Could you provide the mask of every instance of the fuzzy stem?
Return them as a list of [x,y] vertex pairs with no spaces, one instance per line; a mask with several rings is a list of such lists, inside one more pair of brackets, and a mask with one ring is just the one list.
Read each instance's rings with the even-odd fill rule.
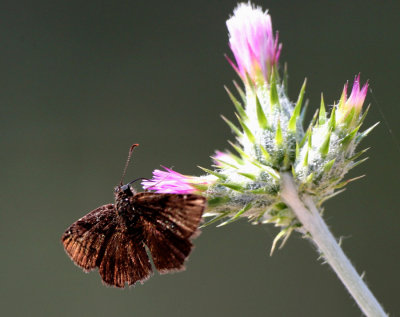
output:
[[307,232],[311,235],[310,239],[314,242],[325,259],[333,269],[366,316],[388,316],[350,262],[328,228],[321,216],[311,197],[307,195],[303,195],[300,197],[296,186],[292,177],[289,173],[282,173],[281,195],[286,204],[291,208]]

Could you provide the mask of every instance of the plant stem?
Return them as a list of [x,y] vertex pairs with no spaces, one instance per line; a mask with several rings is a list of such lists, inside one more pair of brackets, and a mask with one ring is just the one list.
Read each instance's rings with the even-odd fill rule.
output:
[[289,173],[282,173],[281,195],[286,204],[291,208],[305,229],[311,236],[310,238],[316,245],[328,264],[331,266],[354,299],[357,303],[364,314],[369,317],[388,316],[350,262],[328,228],[321,216],[314,202],[310,196],[306,195],[299,196],[297,188],[292,177]]

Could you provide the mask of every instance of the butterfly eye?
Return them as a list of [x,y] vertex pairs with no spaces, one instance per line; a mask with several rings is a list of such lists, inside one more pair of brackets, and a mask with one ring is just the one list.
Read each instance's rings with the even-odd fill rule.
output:
[[120,190],[125,194],[129,196],[132,196],[133,194],[130,188],[129,184],[127,184],[122,186],[121,186]]

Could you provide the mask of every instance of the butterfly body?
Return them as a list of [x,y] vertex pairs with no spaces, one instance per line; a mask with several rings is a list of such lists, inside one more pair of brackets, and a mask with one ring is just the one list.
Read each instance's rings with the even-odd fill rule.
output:
[[141,212],[140,208],[135,208],[134,192],[133,189],[128,186],[127,189],[123,189],[121,186],[115,187],[115,209],[122,226],[126,225],[125,226],[126,229],[134,229],[135,225],[138,221],[140,216],[141,216]]
[[197,231],[206,202],[204,197],[192,194],[161,194],[148,192],[136,193],[128,184],[115,187],[115,204],[104,205],[92,211],[71,225],[62,236],[62,242],[67,253],[74,262],[86,272],[98,268],[100,276],[105,284],[121,288],[139,282],[143,283],[152,273],[152,268],[146,247],[153,258],[154,265],[160,273],[167,273],[184,269],[184,263],[192,248],[191,240]]

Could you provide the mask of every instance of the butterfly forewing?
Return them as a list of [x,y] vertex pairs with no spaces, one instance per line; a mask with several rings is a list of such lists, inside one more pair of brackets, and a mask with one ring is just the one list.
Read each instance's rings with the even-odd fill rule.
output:
[[201,196],[193,194],[179,195],[181,194],[162,194],[145,192],[134,195],[131,200],[133,207],[139,209],[143,217],[153,224],[175,232],[175,233],[183,238],[191,237],[197,231],[206,203],[206,199]]
[[95,268],[101,260],[104,250],[105,245],[115,230],[117,224],[116,221],[116,214],[113,204],[107,204],[94,210],[71,225],[65,232],[62,237],[62,242],[67,253],[75,263],[86,271],[88,271]]

